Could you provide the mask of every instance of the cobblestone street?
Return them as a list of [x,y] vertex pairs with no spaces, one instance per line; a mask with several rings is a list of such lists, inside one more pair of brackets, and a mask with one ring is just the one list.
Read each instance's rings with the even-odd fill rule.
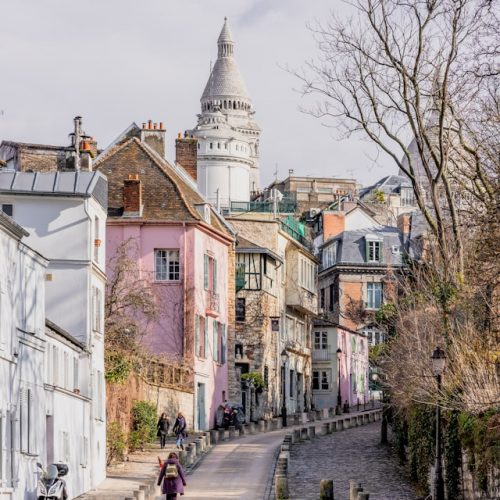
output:
[[332,479],[334,483],[335,500],[347,500],[349,496],[349,480],[353,479],[361,482],[365,492],[370,493],[370,500],[415,500],[417,496],[401,469],[389,455],[389,450],[379,444],[380,436],[380,422],[371,424],[316,438],[313,442],[305,442],[291,446],[291,459],[289,467],[289,483],[291,498],[295,500],[318,499],[320,479]]

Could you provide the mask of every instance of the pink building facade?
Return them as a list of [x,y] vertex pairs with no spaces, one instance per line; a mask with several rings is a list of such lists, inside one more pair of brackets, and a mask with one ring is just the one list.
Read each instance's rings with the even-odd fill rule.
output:
[[[198,193],[192,179],[178,166],[173,166],[163,159],[140,133],[138,137],[129,133],[97,158],[95,166],[107,174],[109,183],[109,217],[107,223],[107,256],[109,261],[123,242],[129,241],[140,269],[151,283],[159,308],[159,318],[144,331],[143,344],[151,353],[188,367],[192,374],[189,385],[192,391],[193,419],[187,426],[196,430],[206,430],[214,427],[217,409],[225,401],[228,390],[228,340],[235,322],[232,317],[231,278],[229,270],[234,263],[234,236],[229,228]],[[180,409],[158,408],[158,412],[167,411],[171,416]]]

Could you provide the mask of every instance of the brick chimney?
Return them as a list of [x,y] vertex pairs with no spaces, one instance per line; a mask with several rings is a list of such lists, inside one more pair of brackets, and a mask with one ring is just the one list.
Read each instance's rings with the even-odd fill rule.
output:
[[123,193],[123,204],[124,208],[123,217],[141,217],[143,208],[142,199],[142,186],[138,174],[129,174],[127,179],[124,180]]
[[405,237],[408,237],[410,233],[411,227],[411,217],[410,213],[403,213],[398,216],[397,221],[397,227]]
[[152,149],[156,152],[163,158],[165,158],[166,151],[165,146],[165,139],[166,131],[164,127],[163,122],[158,123],[154,123],[149,119],[147,123],[143,123],[140,136],[140,140],[148,145]]
[[331,238],[340,234],[345,230],[345,213],[341,212],[332,212],[325,211],[323,214],[323,234],[324,242]]
[[185,133],[183,138],[179,132],[179,134],[175,142],[176,156],[176,162],[186,170],[194,180],[197,180],[197,139],[190,137]]

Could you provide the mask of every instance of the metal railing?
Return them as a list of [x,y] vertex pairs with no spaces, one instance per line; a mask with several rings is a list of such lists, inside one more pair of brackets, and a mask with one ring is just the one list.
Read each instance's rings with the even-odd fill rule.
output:
[[207,290],[207,309],[214,312],[219,312],[219,294],[211,290]]
[[315,361],[327,361],[331,359],[331,352],[329,347],[325,349],[313,349],[312,354],[312,360]]

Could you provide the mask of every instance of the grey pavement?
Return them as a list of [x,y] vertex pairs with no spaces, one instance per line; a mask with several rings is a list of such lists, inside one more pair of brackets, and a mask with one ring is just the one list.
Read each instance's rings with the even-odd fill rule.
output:
[[349,479],[361,482],[365,492],[370,494],[370,500],[415,500],[417,496],[404,472],[390,455],[389,447],[380,445],[380,421],[363,426],[349,429],[317,438],[310,442],[304,442],[292,446],[289,468],[289,487],[292,500],[318,499],[320,479],[333,479],[335,500],[349,500]]
[[[274,465],[275,451],[282,441],[286,430],[282,430],[242,437],[236,440],[219,444],[210,451],[203,459],[198,467],[187,478],[187,486],[183,498],[200,500],[205,499],[237,499],[250,500],[263,499],[267,488],[272,480],[272,476]],[[165,497],[156,497],[160,500]]]

